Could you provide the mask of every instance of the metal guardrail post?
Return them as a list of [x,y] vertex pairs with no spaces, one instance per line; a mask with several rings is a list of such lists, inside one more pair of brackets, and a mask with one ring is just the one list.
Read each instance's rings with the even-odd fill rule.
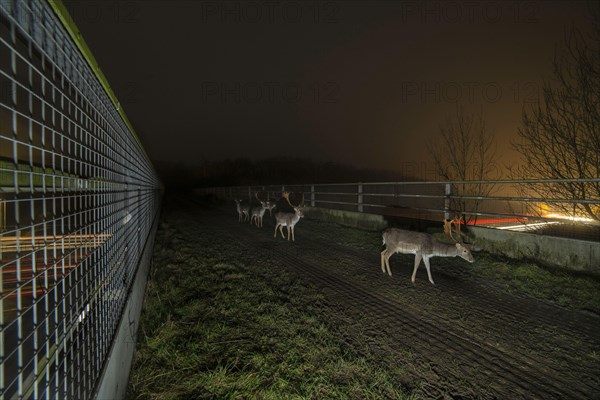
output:
[[311,199],[311,207],[315,207],[315,194],[314,185],[311,185],[311,193],[310,197]]
[[358,206],[358,210],[359,212],[363,212],[363,185],[364,184],[360,183],[358,185],[358,202],[357,200]]
[[445,220],[449,220],[450,218],[450,197],[452,193],[451,188],[451,184],[446,182],[445,187],[445,191],[444,212],[444,216]]

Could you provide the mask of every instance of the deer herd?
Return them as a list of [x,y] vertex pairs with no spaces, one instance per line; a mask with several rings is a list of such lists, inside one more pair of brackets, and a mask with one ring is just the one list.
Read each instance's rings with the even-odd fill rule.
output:
[[[425,266],[429,281],[435,285],[431,274],[430,257],[460,257],[470,263],[475,262],[469,247],[464,241],[466,237],[460,230],[461,222],[458,217],[452,220],[444,220],[444,233],[453,240],[455,244],[448,244],[437,241],[434,237],[429,234],[395,228],[388,228],[383,231],[382,236],[384,248],[381,254],[381,268],[382,272],[392,276],[389,259],[393,255],[397,253],[415,255],[413,271],[410,281],[415,284],[416,273],[422,259]],[[263,219],[266,209],[272,217],[273,208],[278,210],[275,214],[275,230],[274,235],[276,239],[278,229],[284,239],[283,227],[287,227],[287,241],[295,241],[294,227],[304,215],[304,194],[299,203],[295,205],[290,200],[290,192],[284,192],[281,199],[275,202],[270,200],[270,196],[265,200],[260,199],[257,192],[255,196],[260,205],[253,207],[237,199],[236,201],[239,222],[249,221],[261,229],[263,225]],[[454,238],[453,231],[458,236],[458,240]],[[452,230],[452,225],[456,225],[456,229]]]
[[[287,240],[295,241],[294,227],[304,215],[303,211],[304,205],[304,196],[302,193],[302,198],[299,204],[295,205],[290,201],[290,192],[284,192],[282,197],[279,202],[284,199],[289,207],[289,209],[279,206],[280,210],[275,213],[275,218],[276,224],[274,237],[277,237],[277,230],[279,229],[281,236],[285,239],[283,231],[283,227],[287,227]],[[263,226],[263,217],[267,209],[272,217],[272,212],[277,206],[277,202],[271,202],[268,195],[267,200],[263,200],[258,197],[258,193],[254,194],[259,203],[257,207],[252,207],[248,204],[244,204],[241,200],[237,199],[233,200],[236,202],[239,222],[244,222],[249,219],[251,224],[255,224],[258,228]]]

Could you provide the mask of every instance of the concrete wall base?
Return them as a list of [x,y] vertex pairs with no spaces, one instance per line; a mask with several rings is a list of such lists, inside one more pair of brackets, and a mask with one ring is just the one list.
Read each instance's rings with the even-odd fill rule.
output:
[[361,229],[376,231],[385,229],[388,225],[384,217],[379,215],[356,212],[330,209],[315,207],[306,207],[304,210],[305,217],[311,219],[323,220]]
[[157,229],[158,213],[157,215],[139,262],[139,266],[127,300],[109,356],[105,364],[98,388],[94,396],[94,400],[116,400],[125,398],[127,389],[129,376],[137,341],[137,335],[144,299],[146,283],[150,265],[155,236]]
[[492,253],[506,256],[517,259],[529,258],[554,267],[566,268],[571,270],[588,272],[600,275],[600,242],[594,242],[540,235],[531,233],[517,232],[481,227],[469,227],[469,230],[475,238],[476,246]]

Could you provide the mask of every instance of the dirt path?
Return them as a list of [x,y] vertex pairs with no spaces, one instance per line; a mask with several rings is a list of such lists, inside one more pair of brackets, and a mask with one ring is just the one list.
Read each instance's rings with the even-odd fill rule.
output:
[[[429,285],[422,265],[417,275],[417,285],[410,285],[412,258],[395,256],[392,260],[393,277],[382,274],[379,264],[379,254],[355,249],[337,244],[323,236],[319,229],[319,223],[302,220],[297,227],[295,244],[273,237],[274,222],[266,216],[263,228],[238,223],[235,211],[213,210],[208,212],[181,198],[178,202],[179,212],[186,214],[189,223],[181,227],[182,233],[192,235],[196,229],[208,230],[223,240],[237,241],[244,248],[249,260],[255,262],[266,257],[283,265],[300,278],[320,288],[325,295],[328,303],[343,319],[360,321],[360,334],[367,334],[374,352],[396,352],[399,364],[406,364],[415,378],[402,383],[408,386],[419,383],[421,392],[433,398],[496,398],[585,399],[600,398],[600,318],[595,315],[572,311],[519,294],[509,294],[489,283],[460,273],[461,264],[449,274],[435,268],[445,259],[431,262],[436,286]],[[348,332],[345,340],[351,346],[355,332]]]

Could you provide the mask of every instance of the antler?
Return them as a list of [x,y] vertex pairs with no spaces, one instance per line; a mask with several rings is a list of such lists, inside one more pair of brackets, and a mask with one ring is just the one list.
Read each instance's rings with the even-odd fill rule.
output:
[[444,227],[443,227],[445,236],[446,235],[452,237],[452,220],[448,219],[444,219],[443,222]]
[[255,196],[259,202],[263,203],[263,202],[258,196],[258,192],[255,192]]
[[292,208],[294,207],[290,201],[289,198],[290,193],[289,192],[285,192],[282,194],[283,198],[285,198],[287,202]]
[[456,215],[452,221],[452,224],[454,224],[456,228],[455,227],[455,231],[458,235],[460,241],[462,244],[461,225],[461,217],[457,215],[457,217]]
[[290,200],[289,198],[290,194],[290,192],[284,192],[283,194],[283,198],[285,198],[288,204],[293,208],[295,208],[302,207],[304,203],[304,194],[302,194],[302,201],[297,205],[293,205]]
[[[463,235],[461,232],[461,219],[463,219],[459,216],[457,215],[451,220],[444,220],[444,233],[457,243],[463,243],[463,238],[462,240]],[[456,225],[457,227],[453,230],[458,234],[459,240],[456,240],[453,235],[453,232],[452,225]]]

